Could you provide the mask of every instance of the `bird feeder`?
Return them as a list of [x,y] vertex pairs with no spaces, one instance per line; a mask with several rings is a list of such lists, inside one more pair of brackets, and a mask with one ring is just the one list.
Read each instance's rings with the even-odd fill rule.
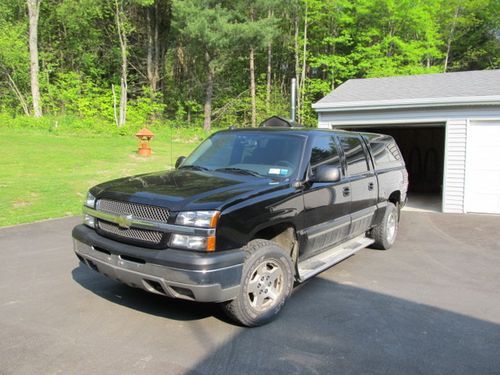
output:
[[145,128],[143,128],[135,135],[139,140],[139,147],[137,153],[141,156],[142,156],[146,157],[151,156],[152,151],[150,145],[150,141],[154,136],[154,134],[149,130]]

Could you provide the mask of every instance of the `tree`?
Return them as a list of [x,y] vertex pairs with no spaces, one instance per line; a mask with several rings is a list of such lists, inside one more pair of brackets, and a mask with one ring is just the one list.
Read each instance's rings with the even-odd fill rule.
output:
[[120,89],[120,100],[118,121],[117,125],[120,127],[125,125],[126,121],[128,86],[127,78],[128,72],[128,43],[124,16],[123,3],[115,0],[115,19],[121,54],[121,66]]
[[41,100],[39,84],[38,35],[38,24],[41,0],[27,0],[29,23],[29,40],[30,62],[31,86],[33,108],[35,117],[41,117],[42,115]]
[[[272,40],[277,33],[276,21],[272,14],[272,10],[276,5],[276,1],[254,0],[240,0],[235,7],[235,12],[238,16],[238,34],[241,44],[247,48],[248,52],[249,74],[249,87],[251,103],[251,126],[255,128],[257,119],[256,98],[256,60],[255,56],[256,52],[269,47]],[[268,81],[270,79],[270,72],[268,71]],[[268,70],[271,68],[268,61]]]
[[[15,108],[19,105],[25,115],[30,115],[29,104],[26,95],[30,85],[28,44],[28,40],[23,36],[27,34],[27,26],[24,18],[19,18],[16,16],[20,13],[24,15],[25,11],[24,4],[18,5],[19,1],[13,0],[6,0],[0,8],[0,96],[5,104]],[[2,81],[4,82],[8,91],[2,91]],[[9,98],[13,95],[12,102]]]
[[164,76],[165,54],[168,35],[170,30],[171,12],[171,0],[155,0],[154,3],[146,8],[147,49],[147,76],[151,90],[154,94],[158,89]]
[[299,120],[313,125],[317,118],[310,105],[348,79],[478,69],[500,68],[500,5],[499,0],[163,0],[1,0],[0,5],[0,113],[42,115],[66,114],[103,119],[121,125],[166,120],[174,124],[184,123],[209,129],[213,126],[255,126],[262,117],[276,114],[286,116],[289,110],[290,78],[297,77],[299,85]]
[[225,3],[209,0],[175,0],[173,3],[173,8],[176,15],[175,26],[177,31],[186,42],[190,44],[192,53],[199,55],[204,60],[206,76],[204,110],[204,123],[203,128],[207,131],[211,129],[212,103],[214,91],[214,83],[218,72],[223,68],[227,61],[226,60],[230,55],[230,49],[232,42],[236,36],[234,33],[236,30],[234,22],[235,16],[231,10],[223,6]]

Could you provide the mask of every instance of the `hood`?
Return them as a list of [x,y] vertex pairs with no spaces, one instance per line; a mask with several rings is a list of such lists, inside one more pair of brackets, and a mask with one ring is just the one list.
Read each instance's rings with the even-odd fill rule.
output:
[[93,187],[90,192],[98,199],[104,198],[165,207],[173,211],[190,210],[202,210],[217,209],[221,210],[226,207],[247,198],[287,187],[290,183],[273,179],[210,171],[197,171],[182,169],[133,176],[110,181]]

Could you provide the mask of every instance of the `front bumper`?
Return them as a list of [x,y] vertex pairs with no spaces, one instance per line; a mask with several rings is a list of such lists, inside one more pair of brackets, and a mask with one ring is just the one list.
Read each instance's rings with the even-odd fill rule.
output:
[[216,253],[203,253],[171,249],[159,250],[138,247],[111,240],[99,235],[92,229],[84,225],[78,225],[73,231],[74,250],[79,259],[88,266],[106,276],[131,286],[143,289],[150,292],[170,297],[205,302],[221,302],[230,300],[235,298],[239,290],[244,258],[244,252],[240,249]]

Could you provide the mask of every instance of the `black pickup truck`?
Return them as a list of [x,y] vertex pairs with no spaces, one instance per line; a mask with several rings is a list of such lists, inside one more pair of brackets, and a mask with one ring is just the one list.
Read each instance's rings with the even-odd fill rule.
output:
[[279,118],[271,118],[263,127],[248,129],[229,129],[215,133],[198,146],[188,158],[179,157],[174,170],[128,177],[104,183],[91,188],[84,204],[84,223],[73,229],[74,250],[80,261],[104,275],[129,285],[165,296],[195,301],[220,303],[229,316],[241,324],[252,327],[263,324],[276,317],[295,284],[306,280],[365,247],[389,249],[397,236],[400,211],[406,200],[408,177],[402,157],[394,139],[389,136],[376,134],[301,128]]

